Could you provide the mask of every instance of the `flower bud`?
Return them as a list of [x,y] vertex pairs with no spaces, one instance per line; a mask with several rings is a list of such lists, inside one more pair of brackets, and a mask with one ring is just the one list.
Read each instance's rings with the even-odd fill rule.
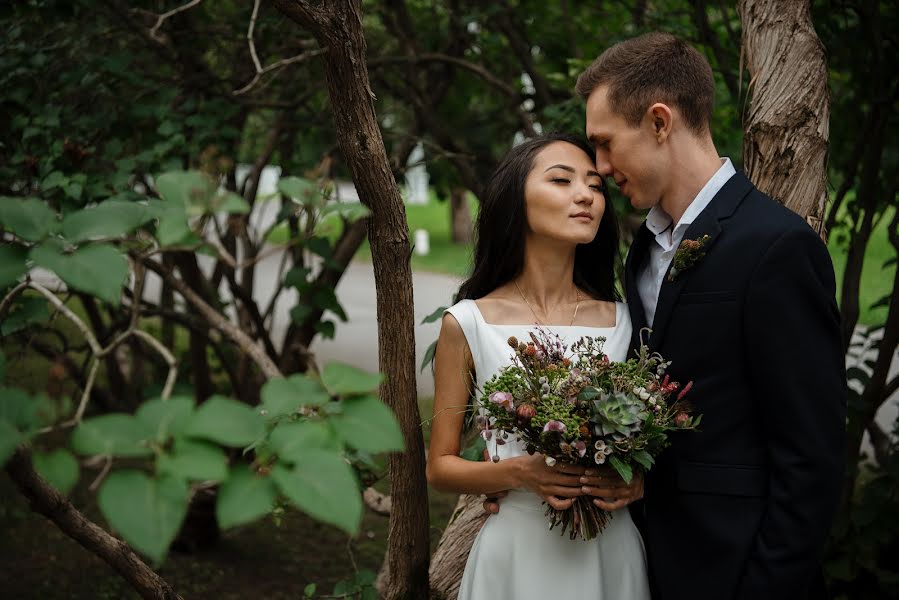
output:
[[676,427],[681,428],[688,427],[690,419],[689,415],[685,412],[682,411],[675,414],[674,419],[674,423]]
[[536,409],[532,405],[528,404],[520,404],[516,410],[517,416],[520,420],[524,422],[528,422],[536,416]]
[[512,336],[508,338],[507,342],[510,347],[514,349],[517,349],[519,344],[518,339],[514,336]]

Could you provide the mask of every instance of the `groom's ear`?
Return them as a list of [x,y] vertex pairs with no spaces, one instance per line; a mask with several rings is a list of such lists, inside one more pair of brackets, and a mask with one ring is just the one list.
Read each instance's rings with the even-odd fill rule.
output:
[[651,124],[652,131],[659,143],[664,142],[670,134],[673,120],[673,114],[671,108],[665,104],[661,103],[656,103],[649,107],[647,111],[647,116]]

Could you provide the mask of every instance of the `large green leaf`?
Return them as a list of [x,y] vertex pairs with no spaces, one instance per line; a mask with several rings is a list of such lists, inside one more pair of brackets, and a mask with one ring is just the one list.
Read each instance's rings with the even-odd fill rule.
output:
[[5,320],[0,323],[0,336],[6,336],[25,328],[32,324],[41,323],[45,322],[50,317],[48,301],[44,297],[20,296],[13,304]]
[[358,531],[362,514],[362,502],[359,487],[352,469],[340,455],[332,452],[316,450],[311,450],[305,454],[302,461],[290,469],[276,464],[272,471],[272,477],[282,493],[286,496],[299,508],[314,518],[339,527],[351,535],[355,535]]
[[48,453],[34,452],[33,457],[33,463],[36,471],[63,495],[67,495],[78,481],[80,471],[78,462],[72,454],[62,447]]
[[39,241],[58,229],[59,224],[56,218],[56,213],[43,201],[36,198],[21,199],[9,197],[0,197],[0,224],[14,233],[19,237],[29,241]]
[[187,512],[189,493],[186,482],[174,477],[163,477],[152,479],[142,472],[130,470],[112,472],[101,487],[98,497],[99,507],[112,528],[119,532],[128,543],[157,563],[161,563]]
[[4,289],[14,284],[23,275],[28,271],[26,263],[28,253],[27,249],[21,246],[11,245],[0,246],[0,290]]
[[339,395],[368,393],[376,389],[381,382],[382,378],[381,374],[373,374],[342,363],[333,362],[326,365],[321,374],[321,378],[324,385],[332,394]]
[[322,421],[305,420],[296,422],[282,423],[275,427],[268,438],[272,450],[282,459],[296,463],[302,462],[306,453],[310,450],[331,450],[336,451],[340,449],[340,444],[334,430]]
[[173,396],[168,399],[155,398],[141,404],[135,414],[138,419],[142,421],[155,433],[154,437],[156,441],[162,443],[171,436],[181,433],[188,424],[194,410],[194,399],[189,396]]
[[175,442],[172,452],[160,456],[157,460],[157,468],[159,473],[172,475],[183,479],[203,481],[207,480],[220,481],[226,478],[228,461],[224,451],[219,447],[209,443],[179,438]]
[[265,432],[264,419],[259,413],[243,403],[221,396],[216,395],[211,397],[202,404],[191,418],[183,433],[190,436],[211,440],[226,446],[239,447],[247,446],[259,439]]
[[155,235],[161,246],[167,246],[184,244],[195,237],[190,227],[185,207],[177,203],[168,203],[160,201],[150,201],[158,220]]
[[95,208],[85,209],[71,213],[65,217],[62,223],[62,235],[68,240],[74,243],[79,243],[87,240],[105,238],[114,238],[128,233],[155,218],[156,211],[147,205],[134,202],[118,201],[111,200],[102,203]]
[[404,438],[395,417],[390,409],[374,396],[347,398],[342,401],[342,412],[331,417],[330,423],[347,445],[368,452],[399,451],[404,450]]
[[296,413],[297,409],[303,406],[318,406],[327,403],[331,398],[319,382],[298,373],[287,378],[274,378],[267,381],[263,386],[261,392],[262,403],[261,407],[266,413],[267,419]]
[[217,519],[220,527],[224,529],[250,522],[270,512],[273,508],[277,493],[274,482],[268,477],[257,476],[244,465],[233,467],[228,478],[221,486],[219,490],[216,507]]
[[633,476],[633,471],[630,465],[616,456],[613,455],[609,457],[609,464],[615,469],[625,482],[629,484]]
[[298,177],[293,176],[280,179],[277,184],[278,190],[283,194],[304,205],[314,206],[321,203],[322,199],[322,195],[317,184],[312,181]]
[[52,416],[50,401],[44,394],[40,393],[33,396],[20,388],[0,387],[0,418],[19,430],[28,433],[37,429],[48,422]]
[[[207,206],[217,187],[211,179],[203,173],[198,171],[171,171],[162,174],[156,178],[156,187],[161,197],[169,202],[176,203],[188,209],[194,206]],[[198,213],[192,210],[191,214],[202,214],[202,210]]]
[[70,254],[63,253],[53,246],[42,244],[32,249],[30,256],[36,264],[54,272],[70,287],[97,297],[115,306],[119,306],[122,287],[128,274],[128,262],[120,252],[110,245],[101,244],[82,247]]
[[362,218],[370,216],[371,212],[366,206],[358,202],[334,202],[323,207],[321,211],[322,216],[325,217],[332,215],[338,215],[342,218],[352,223]]
[[119,413],[114,413],[91,418],[82,422],[74,431],[71,442],[72,449],[83,455],[107,455],[123,457],[138,457],[151,455],[153,451],[148,444],[154,437],[155,431],[144,422],[130,415]]
[[26,440],[25,436],[5,419],[0,419],[0,466],[3,466],[18,446]]

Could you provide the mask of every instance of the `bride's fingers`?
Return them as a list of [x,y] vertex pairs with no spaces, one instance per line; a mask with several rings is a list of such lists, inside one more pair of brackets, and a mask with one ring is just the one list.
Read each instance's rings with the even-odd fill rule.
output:
[[546,486],[542,486],[539,490],[540,495],[545,497],[552,496],[556,496],[562,498],[572,498],[584,495],[581,487],[573,487],[548,485]]
[[634,497],[632,491],[626,487],[616,487],[600,485],[598,486],[589,486],[585,485],[580,488],[583,495],[588,495],[597,497],[619,499],[626,499]]
[[580,477],[579,482],[583,485],[592,487],[615,488],[628,488],[629,486],[619,477],[608,477],[599,475],[595,476],[585,476]]
[[553,467],[550,467],[555,471],[571,475],[582,475],[586,469],[584,467],[577,465],[573,465],[561,462],[557,462]]
[[549,495],[551,496],[544,496],[544,500],[553,508],[557,510],[565,510],[571,507],[574,501],[572,498],[564,499],[555,496]]
[[602,498],[594,498],[593,502],[597,507],[610,512],[627,506],[630,502],[630,500],[625,498],[620,499],[609,502]]

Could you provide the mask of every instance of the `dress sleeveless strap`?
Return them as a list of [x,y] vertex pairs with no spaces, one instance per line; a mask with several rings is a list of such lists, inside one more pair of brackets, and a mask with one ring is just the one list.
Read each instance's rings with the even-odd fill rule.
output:
[[452,315],[460,325],[469,347],[469,349],[476,364],[480,353],[479,332],[479,326],[480,316],[475,305],[474,300],[466,299],[458,302],[444,311]]

